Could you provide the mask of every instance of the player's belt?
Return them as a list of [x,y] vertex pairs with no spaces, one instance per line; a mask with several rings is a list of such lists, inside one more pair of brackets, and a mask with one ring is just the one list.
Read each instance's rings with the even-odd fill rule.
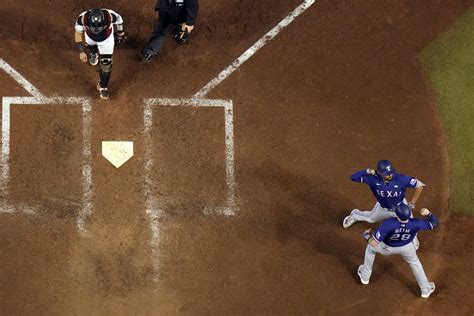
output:
[[167,0],[169,1],[169,5],[172,6],[176,6],[180,7],[184,5],[184,0]]

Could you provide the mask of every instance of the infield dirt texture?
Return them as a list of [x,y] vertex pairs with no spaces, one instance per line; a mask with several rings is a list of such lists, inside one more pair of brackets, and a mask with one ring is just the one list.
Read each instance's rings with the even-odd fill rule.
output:
[[[189,46],[179,47],[168,37],[163,55],[145,66],[134,60],[152,28],[154,0],[121,1],[0,0],[0,56],[45,95],[92,97],[91,112],[72,104],[12,105],[10,114],[9,183],[1,198],[4,204],[14,205],[14,211],[0,213],[0,314],[187,314],[191,315],[266,314],[407,314],[472,315],[474,308],[472,217],[447,213],[449,189],[447,150],[433,92],[419,64],[418,53],[452,25],[474,2],[470,0],[319,0],[228,78],[205,97],[232,101],[236,215],[203,214],[204,207],[225,205],[228,201],[226,125],[224,107],[157,107],[152,110],[151,139],[145,138],[144,98],[189,98],[304,1],[202,0],[196,29]],[[409,268],[399,257],[377,258],[370,286],[361,286],[355,270],[362,261],[365,245],[360,233],[370,225],[360,223],[344,231],[341,220],[355,207],[370,209],[375,202],[367,188],[349,181],[351,172],[374,165],[378,159],[390,159],[400,172],[415,176],[428,185],[416,206],[429,208],[442,217],[438,231],[421,233],[419,256],[430,279],[437,283],[437,291],[427,300],[419,299],[419,289]],[[130,40],[116,50],[110,87],[112,96],[108,102],[97,100],[97,71],[81,62],[73,48],[74,20],[80,12],[95,6],[111,8],[122,14]],[[100,156],[101,142],[109,140],[134,141],[135,156],[118,170]],[[30,95],[0,69],[0,97]],[[91,213],[84,217],[85,232],[79,232],[77,217],[84,214],[84,193],[91,193]],[[84,190],[84,153],[90,153],[91,191]],[[147,210],[150,193],[159,212],[153,223]],[[153,172],[145,175],[147,150],[152,150]],[[92,121],[84,130],[84,116]]]

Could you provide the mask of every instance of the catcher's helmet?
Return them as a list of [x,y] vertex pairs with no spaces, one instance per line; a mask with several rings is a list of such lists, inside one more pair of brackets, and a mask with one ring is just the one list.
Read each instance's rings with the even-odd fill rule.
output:
[[404,221],[408,220],[411,216],[411,211],[409,207],[409,206],[402,202],[395,207],[395,212],[397,216],[400,220]]
[[377,173],[381,175],[383,177],[392,176],[395,171],[395,169],[390,161],[386,160],[380,160],[377,164]]
[[104,13],[101,9],[96,8],[89,11],[87,22],[87,26],[90,31],[94,34],[98,34],[104,30],[107,26],[107,22]]

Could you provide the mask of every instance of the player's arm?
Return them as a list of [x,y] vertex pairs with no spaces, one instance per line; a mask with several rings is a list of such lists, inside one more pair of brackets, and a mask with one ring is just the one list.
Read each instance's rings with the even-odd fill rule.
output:
[[112,19],[112,22],[115,26],[116,33],[115,36],[116,41],[120,44],[121,43],[126,39],[126,36],[123,25],[124,22],[122,16],[116,12],[112,10],[108,9],[108,11]]
[[363,234],[363,238],[373,247],[376,247],[379,243],[373,236],[371,232],[371,229],[367,229]]
[[427,209],[426,208],[422,208],[420,211],[420,213],[421,215],[426,217],[426,220],[421,220],[426,224],[421,226],[424,226],[420,228],[423,230],[433,230],[439,226],[439,221],[437,217],[437,216],[432,213]]
[[417,181],[417,185],[416,185],[414,194],[410,202],[414,205],[415,205],[417,201],[421,195],[421,194],[423,190],[426,185],[420,181],[418,179]]
[[197,17],[199,9],[199,5],[198,0],[185,0],[186,18],[185,24],[183,26],[188,32],[189,33],[193,30]]
[[86,62],[88,61],[86,53],[84,51],[83,38],[84,28],[82,20],[83,18],[84,13],[80,15],[76,21],[75,28],[74,40],[75,42],[75,48],[79,53],[79,57],[82,62]]
[[80,33],[76,31],[75,32],[74,38],[75,42],[76,45],[81,44],[82,44],[83,40],[83,33]]
[[351,175],[351,181],[356,182],[363,183],[367,183],[367,180],[368,176],[375,175],[375,170],[371,169],[366,169],[359,171]]
[[124,30],[123,25],[124,21],[121,15],[116,12],[112,10],[108,9],[108,11],[110,14],[112,18],[112,22],[116,27],[117,33],[123,32]]
[[421,194],[423,190],[426,185],[418,179],[406,176],[404,176],[406,183],[406,187],[415,189],[415,191],[409,203],[410,208],[413,209],[415,208],[415,205],[421,195]]
[[388,231],[386,227],[383,227],[387,225],[383,222],[373,233],[370,228],[363,232],[363,238],[373,247],[377,247],[381,241],[383,241],[387,234],[386,231]]

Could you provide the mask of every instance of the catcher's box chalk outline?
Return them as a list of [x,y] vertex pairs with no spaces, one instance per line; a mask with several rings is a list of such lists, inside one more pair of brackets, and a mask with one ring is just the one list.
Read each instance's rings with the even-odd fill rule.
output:
[[[153,207],[150,204],[158,202],[156,198],[151,195],[151,186],[152,180],[149,175],[153,167],[153,162],[151,156],[151,149],[152,145],[151,136],[151,128],[153,120],[152,115],[152,107],[157,105],[166,106],[222,107],[224,108],[225,122],[226,166],[226,180],[228,188],[227,206],[215,208],[206,208],[204,214],[235,215],[236,208],[235,193],[236,186],[234,172],[234,151],[233,128],[233,104],[231,100],[204,99],[203,97],[223,81],[255,54],[258,50],[264,46],[292,22],[301,14],[314,4],[316,0],[306,0],[292,11],[282,20],[248,49],[231,64],[222,71],[213,79],[209,82],[190,99],[151,98],[144,100],[144,129],[146,149],[145,152],[145,183],[147,188],[145,190],[145,197],[147,201],[147,214],[152,214]],[[152,219],[164,215],[158,209]]]
[[151,188],[153,182],[150,175],[153,167],[152,150],[153,147],[151,134],[153,110],[153,106],[173,106],[196,107],[221,107],[224,109],[225,131],[226,182],[227,186],[227,205],[219,207],[206,207],[203,212],[208,215],[223,215],[228,216],[235,215],[236,208],[235,193],[236,187],[234,171],[234,154],[233,119],[233,104],[231,100],[205,99],[181,99],[159,98],[144,99],[145,108],[144,109],[144,127],[145,147],[146,147],[144,160],[145,162],[145,196],[147,208],[147,212],[153,208],[151,203],[158,201],[153,196]]
[[27,91],[33,96],[31,97],[2,97],[2,139],[1,162],[0,191],[3,198],[0,202],[0,212],[10,212],[21,211],[27,213],[34,213],[34,207],[23,205],[14,205],[8,202],[6,198],[8,194],[10,175],[9,161],[10,151],[10,109],[12,105],[19,104],[36,106],[41,105],[51,105],[55,104],[66,105],[82,105],[82,120],[83,124],[82,129],[83,144],[82,171],[83,195],[82,206],[77,217],[76,222],[78,228],[80,232],[85,232],[85,221],[88,215],[90,215],[93,209],[92,194],[92,163],[90,137],[91,123],[92,118],[91,113],[92,107],[90,98],[84,97],[46,97],[10,65],[0,58],[0,68],[2,69]]

